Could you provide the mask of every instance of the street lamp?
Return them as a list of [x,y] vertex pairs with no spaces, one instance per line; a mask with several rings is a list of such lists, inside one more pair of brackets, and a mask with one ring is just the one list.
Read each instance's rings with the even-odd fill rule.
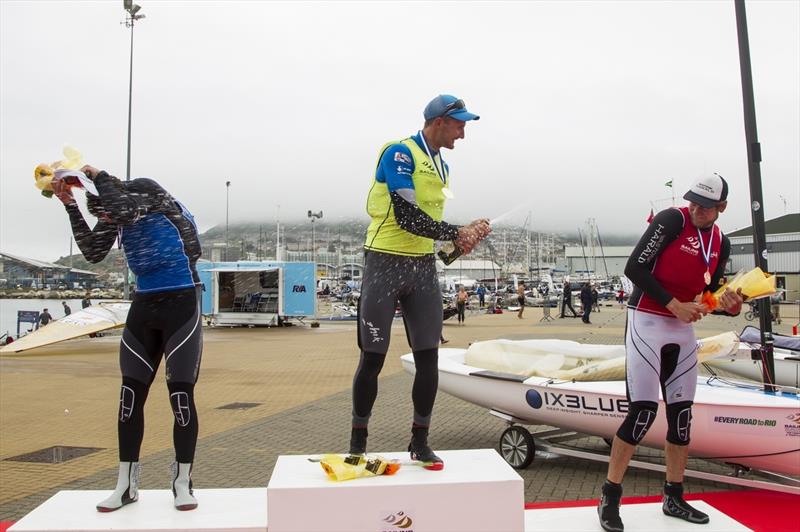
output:
[[315,236],[314,223],[315,219],[321,219],[323,216],[323,211],[319,211],[317,214],[308,209],[307,217],[311,219],[312,227],[312,241],[311,245],[312,249],[312,260],[316,265],[315,248]]
[[229,191],[231,182],[226,180],[226,214],[225,237],[225,242],[224,261],[228,261],[228,244],[229,238],[228,240],[229,220]]
[[[132,77],[133,55],[133,32],[135,21],[145,18],[145,14],[138,14],[142,7],[137,4],[134,4],[132,0],[123,0],[123,6],[127,14],[124,24],[131,29],[130,61],[129,74],[129,97],[128,120],[126,181],[130,181],[131,142],[131,127],[132,105]],[[130,292],[128,268],[127,261],[125,261],[124,274],[124,299],[129,299]]]

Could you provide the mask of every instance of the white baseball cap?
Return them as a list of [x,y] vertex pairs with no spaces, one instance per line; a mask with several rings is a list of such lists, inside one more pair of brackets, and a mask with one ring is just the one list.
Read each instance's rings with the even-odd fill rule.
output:
[[712,208],[721,202],[726,201],[728,193],[728,185],[725,179],[717,173],[703,176],[695,181],[690,189],[683,197],[683,198],[706,208]]

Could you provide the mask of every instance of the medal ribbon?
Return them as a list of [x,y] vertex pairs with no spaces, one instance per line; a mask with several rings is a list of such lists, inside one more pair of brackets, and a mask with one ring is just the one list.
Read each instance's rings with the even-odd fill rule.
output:
[[[707,250],[704,244],[703,239],[701,232],[699,228],[697,228],[698,237],[700,242],[701,250],[701,255],[707,267],[706,273],[710,273],[710,258],[712,246],[714,231],[712,225],[711,233]],[[707,283],[711,281],[708,279]]]
[[[435,158],[431,154],[423,134],[422,131],[419,131],[419,135],[426,153],[437,172],[443,184],[446,184],[446,180],[444,174],[443,161],[442,164],[442,168],[440,169],[436,162]],[[441,155],[440,160],[441,162]]]

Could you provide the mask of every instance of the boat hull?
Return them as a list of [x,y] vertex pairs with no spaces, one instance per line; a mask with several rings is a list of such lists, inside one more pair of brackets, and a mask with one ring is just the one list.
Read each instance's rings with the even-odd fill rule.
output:
[[[547,425],[611,439],[626,415],[628,407],[624,381],[551,383],[549,379],[538,377],[527,378],[487,371],[464,364],[464,349],[439,349],[439,389],[474,404],[508,414],[529,424]],[[693,411],[690,451],[691,456],[730,462],[750,468],[800,476],[800,401],[796,395],[769,395],[755,389],[742,389],[719,383],[708,383],[706,378],[699,378]],[[663,449],[667,427],[664,405],[661,401],[656,421],[641,443],[646,446]],[[405,370],[414,374],[413,355],[403,355],[402,362]]]
[[[745,345],[732,355],[721,357],[706,361],[705,364],[713,369],[725,371],[743,378],[761,382],[763,373],[761,361],[751,359],[751,347]],[[788,386],[800,388],[800,357],[791,351],[775,348],[773,355],[775,377],[775,383],[781,386]]]

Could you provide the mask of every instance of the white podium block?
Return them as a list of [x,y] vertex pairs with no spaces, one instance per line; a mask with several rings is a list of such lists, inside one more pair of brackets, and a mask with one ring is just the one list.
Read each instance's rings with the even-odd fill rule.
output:
[[9,528],[9,532],[103,531],[148,532],[200,531],[207,532],[267,532],[266,488],[253,488],[249,489],[195,489],[194,493],[200,505],[193,511],[178,511],[174,506],[174,498],[171,490],[140,490],[138,501],[113,512],[101,513],[96,510],[95,505],[110,494],[111,490],[60,491]]
[[[279,456],[267,489],[268,495],[269,532],[323,532],[337,531],[360,532],[421,532],[451,530],[482,532],[493,530],[520,532],[524,531],[524,491],[522,478],[492,449],[436,451],[446,464],[442,471],[429,471],[417,466],[402,466],[395,475],[358,479],[340,482],[328,480],[319,463],[310,463],[307,456]],[[409,460],[409,453],[376,453],[388,459]]]
[[[700,525],[694,524],[663,514],[660,503],[623,504],[619,512],[627,532],[653,532],[657,531],[680,532],[711,532],[746,531],[751,530],[704,501],[694,500],[689,503],[710,517],[709,524]],[[569,507],[553,509],[533,509],[525,511],[525,531],[567,532],[596,532],[600,530],[596,506],[589,507]]]

